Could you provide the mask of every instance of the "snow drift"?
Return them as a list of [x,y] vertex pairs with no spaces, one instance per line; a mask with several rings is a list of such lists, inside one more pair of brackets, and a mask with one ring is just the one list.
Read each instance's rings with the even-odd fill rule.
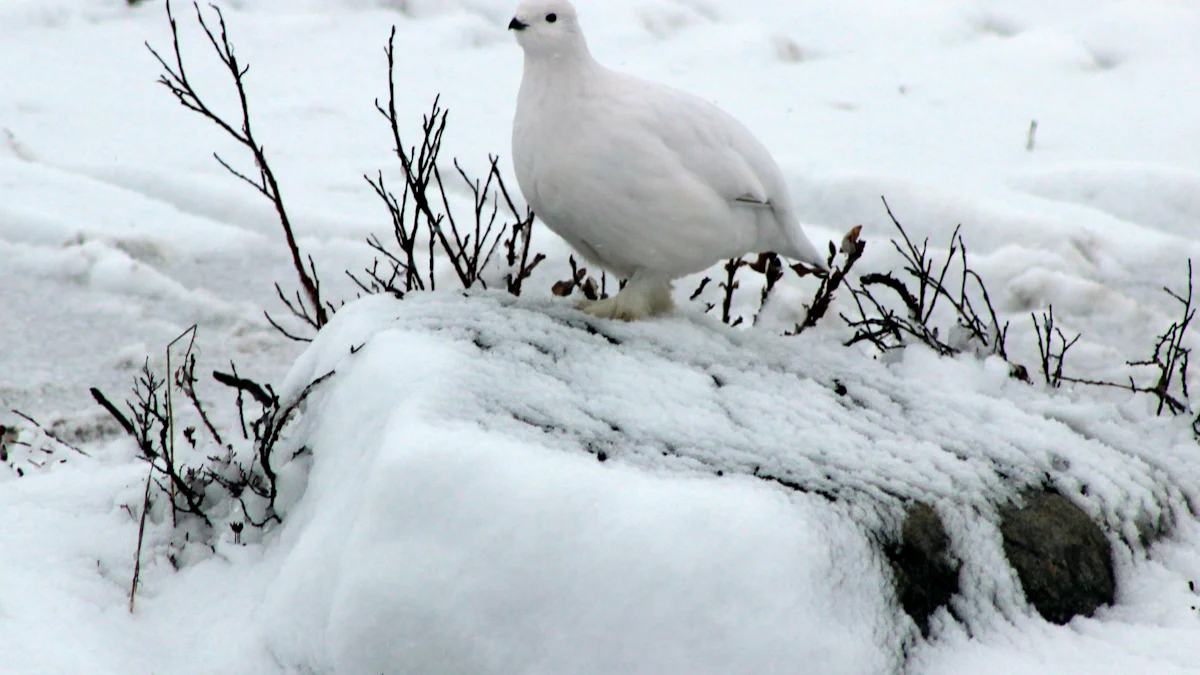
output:
[[[934,618],[934,638],[991,631],[998,621],[1037,623],[1002,552],[997,510],[1030,486],[1053,486],[1106,527],[1122,587],[1148,563],[1145,545],[1161,533],[1195,533],[1188,505],[1200,483],[1187,424],[1157,420],[1138,398],[1116,408],[1049,393],[1010,379],[1004,362],[943,359],[914,347],[890,365],[816,338],[777,338],[729,330],[705,317],[684,315],[638,325],[591,320],[560,302],[476,293],[365,298],[341,310],[294,367],[283,389],[293,395],[331,369],[337,373],[308,401],[300,455],[283,471],[285,524],[277,554],[282,567],[263,608],[268,641],[280,662],[301,672],[578,673],[880,672],[897,668],[916,643],[914,624],[898,609],[881,546],[896,535],[906,502],[933,504],[946,523],[952,551],[962,562],[962,591]],[[1122,593],[1116,607],[1070,624],[1101,623],[1138,594]]]

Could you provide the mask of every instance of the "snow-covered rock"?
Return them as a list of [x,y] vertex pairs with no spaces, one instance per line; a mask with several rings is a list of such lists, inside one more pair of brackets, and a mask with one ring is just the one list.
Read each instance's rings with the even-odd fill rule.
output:
[[[1004,362],[944,359],[914,347],[890,366],[817,335],[786,339],[733,331],[703,316],[686,315],[636,325],[591,319],[555,300],[519,300],[496,292],[365,298],[342,309],[296,364],[283,388],[285,398],[331,370],[336,372],[309,400],[300,440],[310,451],[283,469],[285,526],[278,552],[283,566],[265,601],[268,642],[282,663],[319,672],[623,673],[796,672],[866,673],[894,669],[916,649],[916,626],[899,608],[883,546],[896,540],[908,503],[931,504],[946,524],[951,554],[961,562],[961,591],[932,619],[933,646],[914,652],[929,659],[962,631],[985,633],[999,621],[1038,622],[1005,558],[999,526],[1001,508],[1030,488],[1053,487],[1102,525],[1112,548],[1120,587],[1147,564],[1146,532],[1196,533],[1188,502],[1200,497],[1196,445],[1184,420],[1158,420],[1138,398],[1114,407],[1013,381]],[[1090,620],[1101,624],[1120,614],[1128,594]]]

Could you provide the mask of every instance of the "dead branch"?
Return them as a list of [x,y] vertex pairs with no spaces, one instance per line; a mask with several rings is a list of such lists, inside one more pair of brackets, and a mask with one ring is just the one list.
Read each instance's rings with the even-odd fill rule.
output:
[[[821,277],[821,282],[810,303],[803,323],[799,324],[790,334],[796,335],[816,325],[819,320],[825,316],[834,298],[835,292],[839,289],[849,272],[864,253],[867,243],[859,238],[862,226],[858,225],[848,231],[837,250],[830,241],[827,265],[831,270]],[[793,265],[792,269],[801,277],[810,273],[809,269],[800,265]],[[840,265],[834,264],[838,252],[844,257]]]
[[[135,606],[136,591],[139,583],[141,554],[143,546],[147,517],[151,504],[150,488],[153,482],[154,470],[152,466],[146,480],[141,515],[139,521],[138,536],[135,554],[135,564],[130,589],[129,612],[133,614]],[[93,388],[93,392],[98,391]]]
[[185,395],[198,413],[205,427],[218,445],[223,445],[224,441],[209,417],[206,410],[195,392],[196,379],[194,373],[196,362],[195,355],[188,353],[185,357],[185,363],[176,370],[175,377],[175,384]]
[[[213,372],[214,379],[238,392],[238,408],[244,432],[247,426],[253,436],[255,465],[249,470],[228,460],[223,463],[237,472],[236,478],[231,480],[218,471],[209,469],[208,476],[223,487],[241,503],[248,522],[257,527],[263,527],[271,521],[282,522],[274,509],[277,496],[277,477],[273,464],[273,454],[284,430],[300,406],[314,390],[333,375],[333,370],[312,381],[288,405],[282,405],[278,396],[270,386],[239,376],[234,368],[232,373]],[[264,500],[262,519],[255,521],[242,494],[246,488]],[[260,410],[258,417],[246,423],[242,394],[247,394],[259,404]],[[209,458],[215,463],[218,458]]]
[[[388,121],[394,150],[404,175],[404,184],[399,198],[387,187],[381,171],[364,178],[388,208],[393,227],[394,249],[372,236],[367,244],[379,254],[372,266],[364,270],[362,278],[348,271],[349,276],[364,293],[388,292],[399,298],[414,290],[436,290],[435,251],[443,251],[462,288],[488,287],[484,274],[501,244],[509,271],[504,275],[506,291],[519,296],[524,281],[544,258],[543,254],[529,255],[534,214],[527,207],[522,214],[512,199],[499,168],[499,157],[489,156],[489,170],[484,180],[472,179],[455,159],[455,171],[473,197],[469,222],[455,213],[438,162],[448,114],[436,97],[429,113],[423,117],[420,143],[408,147],[400,135],[396,105],[394,30],[393,26],[385,51],[388,64],[388,101],[386,107],[376,99],[376,110]],[[501,200],[508,214],[501,218]],[[422,256],[418,249],[422,244],[428,244]]]
[[[181,105],[207,118],[251,152],[258,174],[255,179],[236,169],[214,152],[214,158],[229,172],[249,185],[272,202],[281,224],[297,275],[307,300],[307,305],[297,296],[299,310],[285,300],[293,314],[315,329],[320,329],[328,320],[327,304],[321,300],[317,275],[310,257],[308,270],[299,250],[276,177],[269,165],[264,148],[254,137],[244,80],[250,66],[240,63],[229,40],[223,13],[217,5],[209,5],[217,20],[216,32],[209,24],[197,2],[193,2],[197,20],[217,56],[233,80],[239,99],[241,120],[236,126],[211,109],[196,91],[186,72],[180,48],[178,25],[172,11],[170,0],[165,1],[172,37],[174,63],[170,65],[147,41],[146,46],[164,70],[158,82],[169,89]],[[272,324],[286,336],[296,339],[272,320]]]
[[[1187,294],[1180,294],[1167,287],[1162,290],[1181,305],[1181,317],[1171,323],[1156,339],[1152,354],[1146,359],[1125,362],[1132,367],[1149,367],[1157,370],[1157,375],[1151,384],[1139,384],[1132,375],[1126,383],[1069,376],[1062,374],[1066,352],[1082,336],[1078,335],[1068,341],[1054,322],[1052,307],[1039,318],[1032,316],[1037,337],[1045,382],[1056,388],[1063,382],[1115,388],[1135,393],[1153,394],[1158,400],[1156,414],[1161,415],[1165,409],[1175,415],[1189,412],[1188,369],[1191,349],[1184,346],[1185,337],[1197,312],[1193,302],[1194,281],[1192,261],[1188,259]],[[1051,346],[1051,331],[1059,338],[1060,344],[1056,352]],[[1200,439],[1200,415],[1193,423],[1193,429]]]
[[[857,286],[850,287],[859,315],[857,319],[842,317],[855,332],[847,345],[868,341],[881,351],[901,348],[910,340],[922,342],[944,356],[959,353],[965,346],[974,344],[1007,360],[1006,342],[1008,323],[1001,325],[982,278],[969,265],[966,247],[958,227],[953,231],[946,259],[939,264],[929,253],[927,238],[918,246],[908,235],[884,199],[884,206],[903,243],[893,239],[892,244],[904,261],[903,271],[908,281],[887,272],[862,275]],[[939,300],[952,306],[957,326],[965,333],[965,339],[953,342],[932,322]],[[899,301],[904,311],[898,311],[876,293],[888,289]],[[959,283],[952,287],[946,281],[954,265]],[[982,317],[976,309],[976,301],[982,302],[986,312]],[[1014,377],[1024,372],[1023,367],[1013,363]]]
[[[1052,304],[1039,318],[1031,313],[1037,339],[1041,369],[1046,384],[1052,387],[1059,388],[1064,380],[1063,369],[1066,354],[1073,345],[1080,339],[1081,335],[1077,334],[1069,341],[1061,329],[1055,322]],[[1056,336],[1059,341],[1059,347],[1055,348],[1052,341]],[[1067,377],[1066,381],[1074,381]]]
[[728,259],[723,267],[726,274],[726,278],[717,285],[722,290],[722,299],[721,306],[722,310],[721,319],[724,324],[731,326],[741,325],[743,318],[739,316],[735,320],[731,316],[733,294],[740,285],[736,278],[737,273],[742,267],[750,265],[742,257]]
[[571,278],[557,282],[553,285],[551,290],[554,295],[561,297],[567,297],[577,290],[588,300],[594,301],[608,296],[603,292],[594,277],[588,275],[587,267],[579,267],[575,258],[572,254],[569,258],[569,264],[571,268]]
[[10,409],[11,412],[24,419],[30,423],[46,436],[62,446],[67,448],[83,456],[90,456],[89,454],[76,446],[64,440],[48,429],[44,427],[34,418],[16,409]]

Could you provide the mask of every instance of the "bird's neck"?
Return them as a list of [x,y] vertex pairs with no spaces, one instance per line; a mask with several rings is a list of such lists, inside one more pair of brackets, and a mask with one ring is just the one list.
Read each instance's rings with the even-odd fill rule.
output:
[[580,49],[527,54],[524,61],[523,86],[530,85],[545,96],[568,96],[584,92],[601,77],[604,71],[603,67],[594,60],[584,44]]

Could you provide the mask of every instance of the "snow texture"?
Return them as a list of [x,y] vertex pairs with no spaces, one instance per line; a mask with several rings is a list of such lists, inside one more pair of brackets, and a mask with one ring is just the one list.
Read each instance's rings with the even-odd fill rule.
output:
[[[304,441],[314,454],[307,490],[288,520],[286,562],[268,600],[268,615],[280,617],[271,640],[282,660],[319,671],[366,673],[397,667],[408,672],[794,672],[796,663],[819,664],[817,672],[864,673],[898,669],[915,628],[894,604],[880,550],[896,537],[906,500],[932,504],[946,521],[953,553],[963,561],[960,596],[934,619],[943,635],[987,631],[997,623],[1035,621],[1002,554],[996,508],[1030,487],[1052,486],[1084,508],[1110,534],[1122,587],[1146,562],[1146,542],[1196,527],[1188,505],[1200,496],[1195,444],[1186,426],[1156,420],[1139,400],[1117,408],[1029,391],[1000,361],[948,360],[915,348],[889,367],[825,342],[744,334],[692,315],[633,326],[591,319],[555,303],[520,301],[495,294],[365,299],[343,309],[298,362],[285,384],[285,397],[330,370],[337,372],[310,406]],[[1104,624],[1118,607],[1072,625]],[[1186,660],[1188,647],[1180,645],[1160,658]]]

